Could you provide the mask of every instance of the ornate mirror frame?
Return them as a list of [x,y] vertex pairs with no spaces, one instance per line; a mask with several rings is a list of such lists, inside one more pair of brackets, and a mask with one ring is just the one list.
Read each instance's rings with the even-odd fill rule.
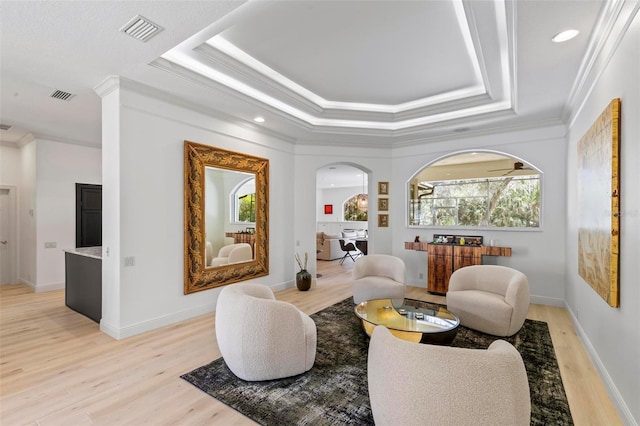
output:
[[[184,140],[184,291],[185,295],[269,274],[268,244],[269,178],[269,160],[261,158]],[[205,268],[205,166],[255,174],[256,188],[255,257],[252,261],[209,268]]]

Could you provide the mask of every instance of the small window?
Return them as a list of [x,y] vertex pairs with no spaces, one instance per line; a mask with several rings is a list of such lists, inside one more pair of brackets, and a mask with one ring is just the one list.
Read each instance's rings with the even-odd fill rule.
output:
[[465,153],[449,157],[428,166],[421,170],[409,183],[409,224],[416,226],[503,228],[540,228],[540,173],[532,167],[517,159],[494,153]]
[[356,194],[345,202],[343,206],[344,216],[344,221],[368,221],[368,194]]
[[256,201],[255,178],[251,178],[240,185],[233,194],[234,206],[234,221],[240,223],[255,223],[256,211]]

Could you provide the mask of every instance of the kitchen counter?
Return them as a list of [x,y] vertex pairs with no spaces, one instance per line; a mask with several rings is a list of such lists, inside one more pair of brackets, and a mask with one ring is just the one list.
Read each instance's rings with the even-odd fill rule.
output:
[[86,316],[94,321],[99,322],[101,318],[102,304],[102,280],[101,270],[102,247],[87,247],[85,248],[65,249],[65,302],[66,306],[81,314]]
[[102,259],[102,246],[96,246],[94,247],[88,247],[69,249],[64,249],[65,252],[79,255],[98,259]]

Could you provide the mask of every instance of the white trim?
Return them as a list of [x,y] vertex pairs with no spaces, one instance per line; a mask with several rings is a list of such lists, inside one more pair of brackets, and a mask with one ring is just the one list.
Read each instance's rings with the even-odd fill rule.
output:
[[100,330],[112,337],[118,340],[124,339],[130,337],[183,321],[202,315],[210,313],[215,311],[215,303],[211,303],[198,306],[166,315],[160,316],[155,318],[119,328],[113,325],[108,324],[103,320],[100,321]]
[[564,299],[544,296],[530,295],[530,303],[542,305],[546,306],[561,307],[565,307],[566,303]]
[[[216,303],[213,302],[165,315],[161,316],[134,324],[120,327],[108,323],[102,318],[100,322],[100,330],[111,337],[117,340],[123,339],[171,325],[199,316],[215,312]],[[296,284],[292,281],[288,281],[269,287],[275,292],[291,288]]]
[[565,303],[564,307],[570,316],[578,336],[589,355],[601,378],[606,388],[609,395],[616,406],[622,418],[625,425],[634,426],[639,426],[624,399],[618,390],[613,380],[609,374],[604,364],[585,333],[573,312],[569,304]]
[[7,250],[9,270],[8,275],[7,273],[8,280],[5,284],[15,284],[17,281],[18,266],[19,250],[18,227],[18,201],[17,186],[13,185],[0,185],[0,190],[7,190],[8,202],[8,222],[9,226],[7,238],[7,243],[9,246]]
[[64,282],[59,282],[61,283],[53,283],[41,285],[36,285],[32,288],[35,293],[39,293],[52,291],[64,289],[66,287]]

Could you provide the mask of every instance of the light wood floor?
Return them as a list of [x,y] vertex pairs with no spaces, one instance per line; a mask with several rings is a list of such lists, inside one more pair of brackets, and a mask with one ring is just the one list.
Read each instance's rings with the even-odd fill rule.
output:
[[[215,338],[213,313],[117,342],[100,331],[97,324],[65,307],[63,291],[34,294],[24,285],[0,285],[0,422],[2,426],[25,425],[212,425],[241,425],[254,423],[181,379],[180,375],[220,357]],[[528,317],[548,322],[572,413],[576,425],[616,425],[622,423],[573,327],[571,320],[564,309],[532,305]],[[329,262],[319,261],[319,270],[322,274],[317,286],[308,292],[299,292],[294,288],[277,293],[278,299],[288,301],[310,314],[351,296],[349,281],[352,265],[348,260],[342,267],[338,261]],[[423,289],[409,287],[407,297],[442,302],[443,298],[430,295]]]

